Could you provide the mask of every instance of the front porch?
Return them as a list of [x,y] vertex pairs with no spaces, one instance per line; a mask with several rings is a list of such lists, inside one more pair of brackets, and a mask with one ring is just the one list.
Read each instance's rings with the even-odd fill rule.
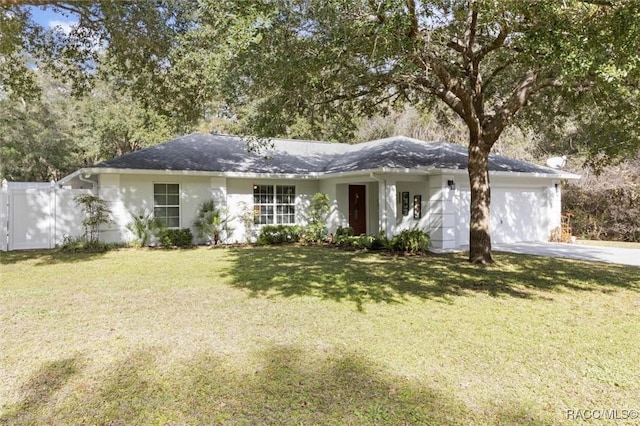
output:
[[451,249],[460,246],[460,227],[468,229],[468,202],[465,210],[459,210],[461,201],[466,198],[460,189],[462,176],[450,174],[429,175],[425,174],[378,174],[370,173],[369,175],[339,179],[332,179],[321,182],[321,191],[327,193],[334,202],[328,220],[329,231],[333,233],[340,226],[351,226],[356,234],[385,235],[390,237],[405,229],[418,228],[430,234],[432,247],[436,249]]

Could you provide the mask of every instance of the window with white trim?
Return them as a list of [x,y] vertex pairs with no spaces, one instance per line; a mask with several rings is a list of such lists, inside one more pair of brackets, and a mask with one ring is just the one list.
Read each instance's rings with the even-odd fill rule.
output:
[[254,207],[254,224],[295,224],[295,186],[291,185],[253,185]]
[[161,222],[168,228],[180,228],[180,193],[179,184],[164,184],[154,184],[154,218]]

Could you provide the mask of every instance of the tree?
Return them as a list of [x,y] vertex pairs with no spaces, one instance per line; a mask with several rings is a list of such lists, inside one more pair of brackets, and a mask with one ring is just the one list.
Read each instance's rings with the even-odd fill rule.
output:
[[[204,79],[194,73],[196,68],[189,65],[193,60],[186,51],[175,49],[188,29],[194,25],[192,11],[197,10],[197,0],[159,0],[152,2],[71,2],[41,1],[37,6],[11,5],[0,5],[0,26],[2,43],[0,49],[0,95],[9,94],[19,99],[38,95],[38,87],[34,84],[33,71],[36,66],[70,84],[71,94],[78,96],[88,93],[105,74],[101,72],[107,67],[107,74],[122,90],[136,97],[144,110],[153,110],[170,120],[173,128],[186,128],[203,116],[204,104],[209,98],[202,85]],[[43,27],[31,18],[32,10],[37,7],[65,15],[73,24],[69,30]]]
[[85,228],[85,237],[90,245],[99,243],[100,229],[102,225],[110,224],[113,222],[111,218],[111,212],[106,201],[100,198],[90,194],[75,196],[74,200],[79,207],[81,208],[85,215],[85,218],[82,223]]
[[97,82],[93,90],[80,98],[69,96],[71,89],[68,84],[64,84],[42,70],[34,70],[32,75],[40,96],[17,99],[10,97],[0,100],[0,177],[12,180],[42,181],[57,180],[81,167],[90,165],[170,139],[174,133],[169,120],[159,114],[155,110],[145,107],[128,93],[117,88],[115,82],[107,79]]
[[310,242],[322,242],[327,236],[328,230],[326,224],[327,216],[330,210],[330,204],[329,195],[319,192],[314,194],[311,198],[308,213],[308,223],[305,227],[304,232],[304,238]]
[[170,120],[160,114],[154,109],[146,106],[136,98],[126,91],[118,88],[113,80],[106,75],[104,81],[98,82],[90,93],[81,98],[78,103],[83,128],[87,131],[86,137],[97,150],[97,158],[101,160],[108,159],[144,148],[170,139],[174,134],[174,130],[171,126]]
[[83,142],[83,130],[80,125],[80,117],[77,112],[78,102],[68,96],[68,88],[43,73],[33,71],[34,83],[40,92],[40,96],[17,99],[9,97],[0,100],[0,155],[2,159],[0,166],[0,176],[9,180],[45,181],[56,180],[82,166],[91,150]]
[[[609,157],[635,151],[640,146],[637,126],[626,112],[637,111],[640,53],[640,3],[636,0],[542,0],[530,3],[518,0],[491,1],[471,0],[407,1],[348,0],[229,0],[222,2],[209,1],[196,32],[199,42],[192,47],[208,49],[209,63],[221,77],[217,87],[228,104],[240,109],[252,105],[254,131],[264,136],[283,134],[301,117],[306,118],[312,129],[328,117],[368,116],[402,103],[418,105],[440,101],[463,120],[468,132],[468,167],[471,190],[470,262],[491,263],[489,153],[507,127],[519,119],[538,117],[542,122],[555,115],[577,117],[579,112],[596,105],[611,122],[588,121],[607,136],[606,141],[590,141],[591,152]],[[621,113],[614,113],[616,102],[623,99],[625,107]],[[624,124],[611,133],[615,122]]]
[[38,92],[34,74],[27,65],[28,59],[27,51],[38,49],[41,33],[31,20],[30,14],[26,10],[1,4],[0,9],[0,92],[10,95],[18,95],[18,97],[30,98],[35,96]]

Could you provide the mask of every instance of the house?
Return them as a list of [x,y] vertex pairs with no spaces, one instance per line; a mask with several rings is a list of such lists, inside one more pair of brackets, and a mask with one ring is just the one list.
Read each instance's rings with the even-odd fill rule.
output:
[[[191,134],[79,170],[57,182],[61,188],[91,190],[109,203],[116,223],[105,235],[108,241],[126,241],[132,238],[125,226],[131,221],[131,213],[152,212],[170,227],[192,227],[199,203],[212,198],[218,206],[226,206],[233,221],[233,232],[226,236],[226,242],[245,241],[249,232],[239,218],[244,214],[253,215],[255,228],[265,224],[304,224],[311,197],[318,192],[327,193],[332,203],[327,225],[332,233],[340,226],[351,226],[357,234],[385,234],[390,237],[404,229],[418,227],[430,233],[433,247],[437,249],[455,249],[469,244],[470,193],[467,169],[467,148],[444,142],[426,142],[399,136],[354,145],[322,142],[270,139],[259,153],[250,151],[244,138],[229,135]],[[492,154],[489,162],[492,191],[491,230],[495,242],[548,241],[552,229],[561,224],[561,180],[579,178],[569,173]]]

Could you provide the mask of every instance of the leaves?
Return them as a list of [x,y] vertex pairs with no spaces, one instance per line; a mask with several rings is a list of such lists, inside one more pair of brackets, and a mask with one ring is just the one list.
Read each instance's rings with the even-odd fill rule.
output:
[[194,222],[194,226],[200,237],[206,238],[216,246],[219,242],[223,240],[223,232],[227,238],[234,230],[230,225],[231,218],[226,208],[217,208],[213,200],[207,200],[200,204],[197,212],[197,216]]

